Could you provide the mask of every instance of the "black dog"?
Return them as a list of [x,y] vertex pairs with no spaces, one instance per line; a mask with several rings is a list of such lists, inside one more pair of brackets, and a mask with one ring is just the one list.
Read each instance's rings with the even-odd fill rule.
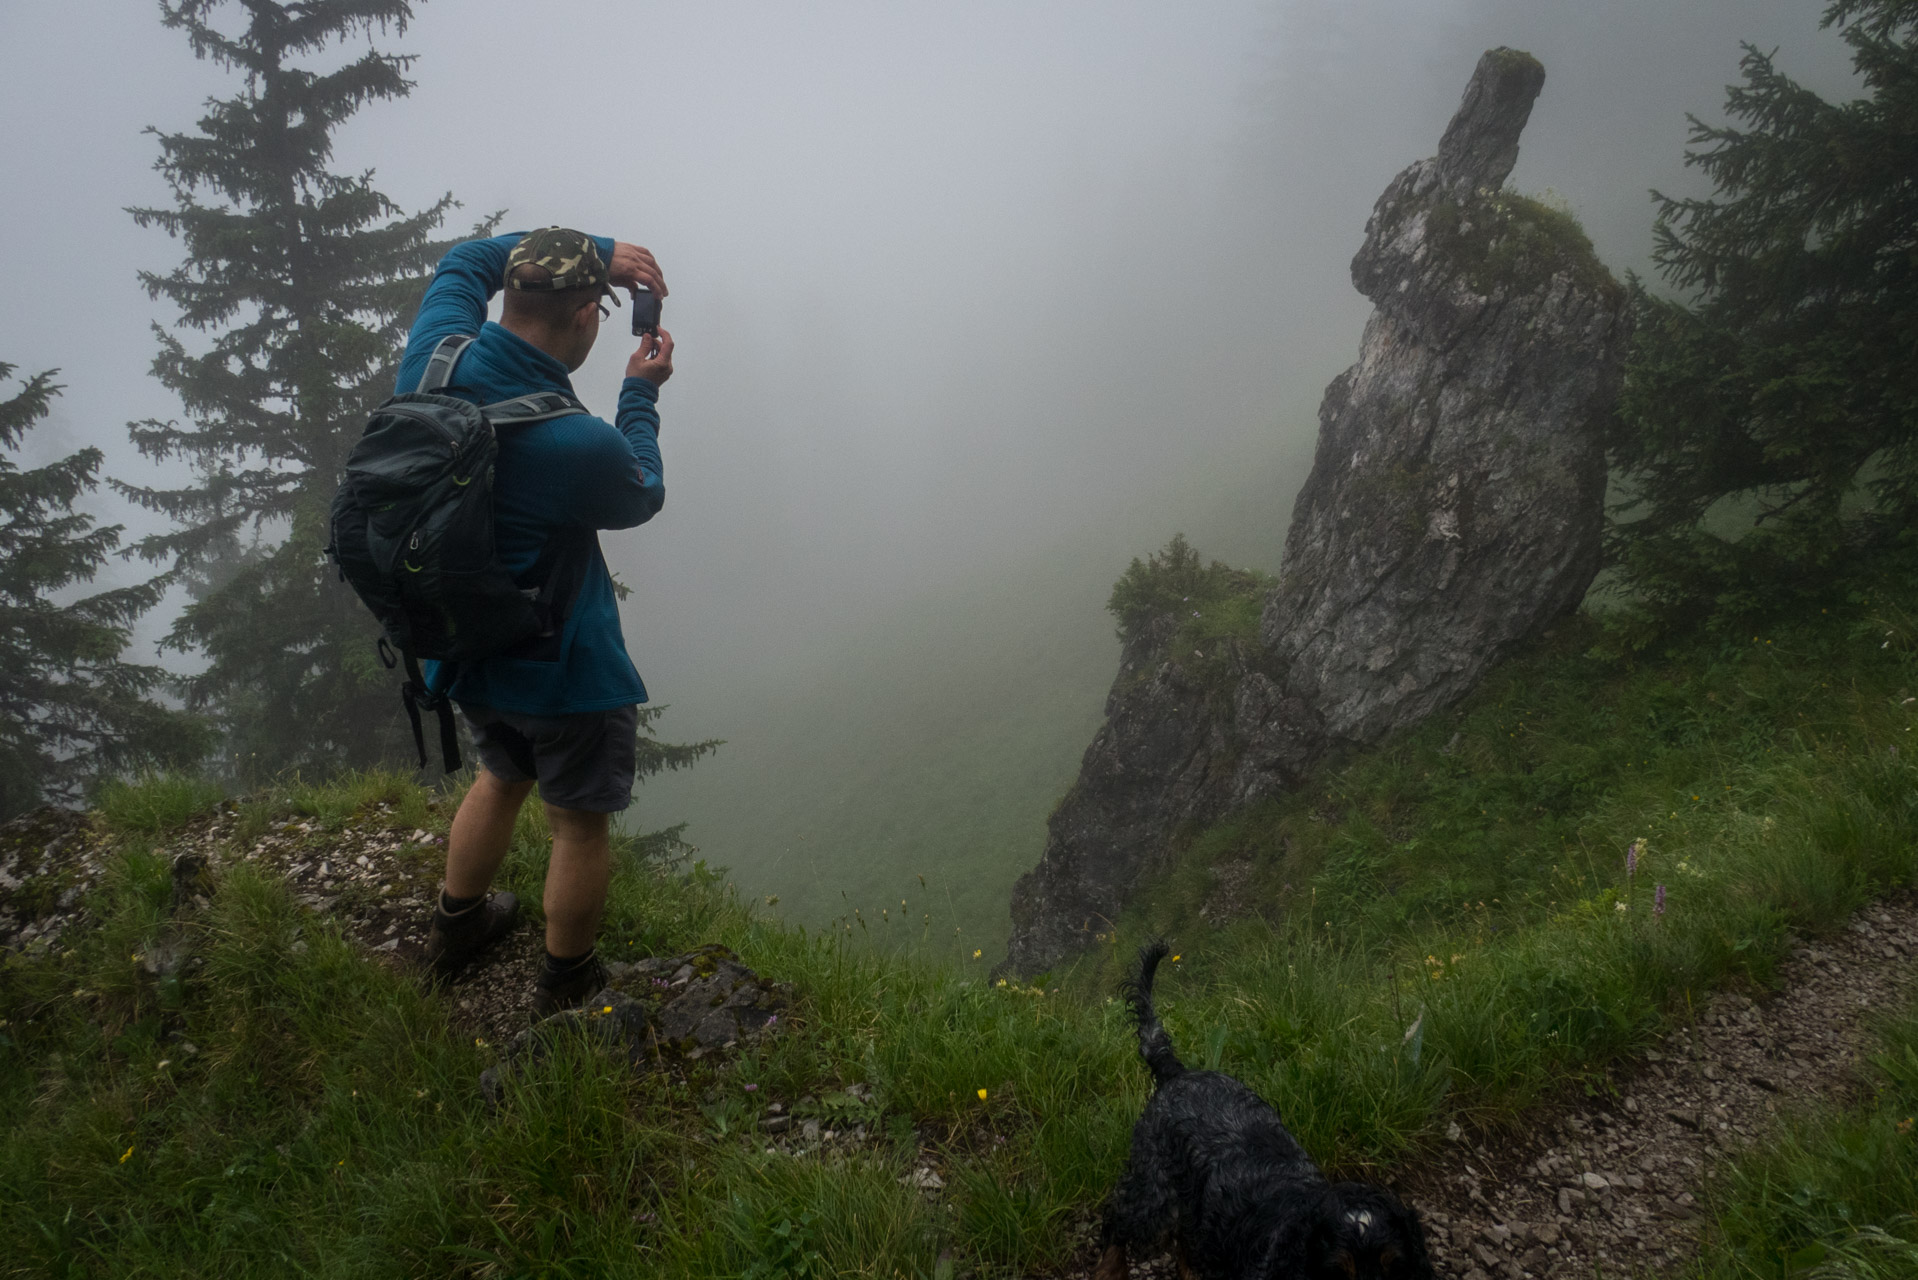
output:
[[1155,970],[1169,948],[1160,940],[1141,950],[1138,975],[1122,987],[1138,1025],[1141,1056],[1154,1075],[1156,1090],[1134,1129],[1128,1165],[1105,1209],[1100,1262],[1094,1280],[1126,1280],[1128,1250],[1136,1258],[1173,1235],[1182,1275],[1207,1280],[1431,1280],[1433,1272],[1417,1216],[1389,1191],[1360,1183],[1330,1183],[1284,1127],[1275,1111],[1242,1083],[1218,1072],[1188,1071],[1179,1061],[1151,1003]]

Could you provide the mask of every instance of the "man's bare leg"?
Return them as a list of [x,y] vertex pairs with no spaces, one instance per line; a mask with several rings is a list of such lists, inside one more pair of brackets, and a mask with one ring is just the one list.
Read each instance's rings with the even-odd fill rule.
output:
[[533,783],[508,783],[482,768],[459,806],[449,837],[445,885],[435,909],[425,945],[428,964],[440,979],[450,979],[509,932],[518,917],[518,903],[510,892],[487,896],[488,889],[510,846],[515,818]]
[[593,949],[603,912],[612,869],[608,814],[564,809],[548,803],[546,811],[554,842],[545,883],[546,956],[535,986],[532,1011],[537,1020],[574,1006],[600,989],[606,974]]
[[610,818],[608,814],[564,809],[548,804],[545,809],[553,838],[552,852],[545,882],[543,903],[546,916],[546,951],[556,958],[582,957],[593,948],[605,906],[611,874]]
[[509,849],[518,812],[535,785],[531,780],[507,783],[483,768],[478,771],[455,816],[449,833],[445,886],[448,898],[464,899],[485,895]]

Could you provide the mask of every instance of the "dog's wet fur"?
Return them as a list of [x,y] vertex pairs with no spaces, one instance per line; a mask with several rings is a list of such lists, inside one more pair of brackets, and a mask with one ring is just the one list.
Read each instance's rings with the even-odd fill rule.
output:
[[1418,1216],[1389,1191],[1363,1183],[1329,1182],[1283,1125],[1275,1110],[1240,1082],[1219,1072],[1188,1070],[1179,1060],[1151,1002],[1155,971],[1169,949],[1161,939],[1140,950],[1138,973],[1121,988],[1138,1025],[1140,1055],[1155,1077],[1155,1091],[1135,1127],[1127,1167],[1106,1206],[1096,1280],[1126,1280],[1130,1258],[1149,1256],[1170,1239],[1183,1276],[1207,1280],[1430,1280],[1433,1272]]

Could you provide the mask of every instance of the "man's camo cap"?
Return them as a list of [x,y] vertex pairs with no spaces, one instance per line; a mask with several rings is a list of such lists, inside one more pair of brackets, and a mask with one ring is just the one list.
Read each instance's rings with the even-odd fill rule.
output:
[[[595,242],[588,236],[575,230],[552,226],[531,233],[523,237],[510,253],[505,274],[505,287],[520,291],[564,291],[599,286],[603,293],[618,298],[608,281],[609,269],[600,257]],[[550,278],[534,281],[516,279],[513,271],[526,264],[545,268],[550,274]]]

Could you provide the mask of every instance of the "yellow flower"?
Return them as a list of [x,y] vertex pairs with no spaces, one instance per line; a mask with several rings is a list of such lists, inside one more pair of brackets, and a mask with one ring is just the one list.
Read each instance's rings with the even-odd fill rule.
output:
[[128,1148],[119,1159],[119,1164],[124,1164],[129,1160],[135,1149],[132,1145]]
[[1175,954],[1170,957],[1171,961],[1175,963],[1179,962],[1183,957],[1179,954]]
[[988,1097],[988,1090],[985,1088],[981,1088],[977,1090],[977,1095],[980,1101],[985,1102]]
[[976,949],[973,953],[973,959],[979,959],[982,955],[982,949]]
[[609,1013],[613,1011],[613,1006],[609,1005],[605,1005],[600,1012],[604,1013]]

